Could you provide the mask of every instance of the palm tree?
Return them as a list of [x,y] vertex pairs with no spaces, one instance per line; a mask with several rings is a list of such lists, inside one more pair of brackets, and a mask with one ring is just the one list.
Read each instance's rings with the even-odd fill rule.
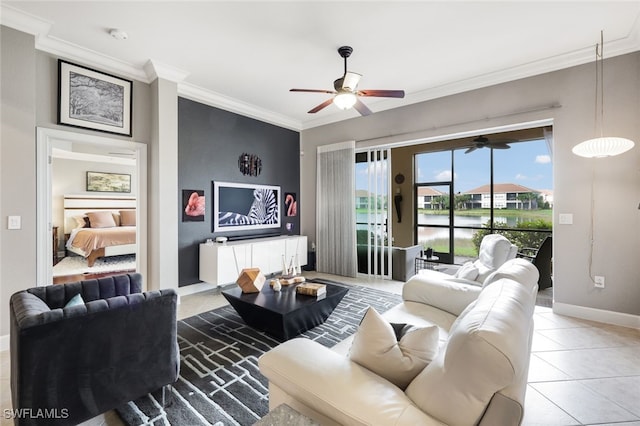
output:
[[524,193],[519,193],[517,197],[518,200],[522,202],[523,206],[523,210],[524,208],[524,202],[527,201],[528,205],[528,210],[532,210],[532,200],[536,200],[537,198],[537,194],[531,192],[528,192]]

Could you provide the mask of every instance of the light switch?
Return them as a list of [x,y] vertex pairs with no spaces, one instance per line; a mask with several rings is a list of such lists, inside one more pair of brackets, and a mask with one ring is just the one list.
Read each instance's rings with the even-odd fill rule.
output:
[[21,229],[21,216],[8,216],[8,223],[7,228],[10,230],[16,230]]
[[562,224],[569,225],[573,224],[573,214],[559,214],[559,224]]

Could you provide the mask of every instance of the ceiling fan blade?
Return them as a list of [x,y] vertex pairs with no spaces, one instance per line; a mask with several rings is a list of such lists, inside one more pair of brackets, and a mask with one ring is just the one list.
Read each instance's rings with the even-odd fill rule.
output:
[[342,79],[342,89],[343,89],[354,92],[356,88],[362,76],[363,75],[352,72],[346,72],[343,78]]
[[363,103],[358,99],[357,99],[355,105],[354,103],[354,107],[362,116],[366,116],[372,114],[372,111]]
[[362,96],[375,97],[383,97],[400,98],[404,98],[405,94],[404,90],[381,90],[367,89],[365,90],[358,91],[358,95]]
[[334,91],[318,89],[297,89],[293,88],[295,89],[290,89],[290,92],[301,92],[318,93],[322,93],[335,94],[336,92]]
[[466,154],[470,153],[476,150],[478,148],[474,146],[469,148],[465,151],[465,155]]
[[510,149],[510,146],[505,143],[495,143],[489,145],[494,149]]
[[333,98],[330,98],[317,106],[314,108],[308,111],[308,113],[315,113],[323,109],[329,105],[333,102]]

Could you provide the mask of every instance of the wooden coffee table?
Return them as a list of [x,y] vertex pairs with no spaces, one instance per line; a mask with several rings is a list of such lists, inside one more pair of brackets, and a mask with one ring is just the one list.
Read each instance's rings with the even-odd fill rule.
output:
[[249,326],[265,332],[281,340],[288,340],[324,322],[347,293],[349,288],[340,285],[332,284],[327,284],[327,295],[322,298],[297,294],[295,290],[296,285],[283,286],[281,292],[276,292],[266,283],[259,293],[243,293],[239,287],[223,290],[222,294],[241,317]]

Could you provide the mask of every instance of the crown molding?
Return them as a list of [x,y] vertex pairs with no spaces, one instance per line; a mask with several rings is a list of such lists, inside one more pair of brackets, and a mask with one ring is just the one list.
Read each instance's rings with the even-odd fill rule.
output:
[[90,49],[49,36],[44,38],[40,38],[36,40],[36,49],[49,53],[53,55],[81,63],[87,66],[95,68],[123,77],[143,82],[148,84],[152,81],[148,79],[146,72],[141,68],[134,65]]
[[245,102],[234,99],[216,92],[207,90],[189,83],[178,83],[178,95],[198,102],[262,121],[274,125],[296,131],[302,130],[302,123],[287,116],[270,111]]
[[0,24],[38,37],[48,35],[49,32],[53,25],[53,22],[40,18],[34,15],[28,14],[5,4],[0,4]]
[[148,79],[152,81],[159,78],[178,83],[182,82],[190,73],[190,72],[176,68],[153,59],[149,59],[143,67]]

